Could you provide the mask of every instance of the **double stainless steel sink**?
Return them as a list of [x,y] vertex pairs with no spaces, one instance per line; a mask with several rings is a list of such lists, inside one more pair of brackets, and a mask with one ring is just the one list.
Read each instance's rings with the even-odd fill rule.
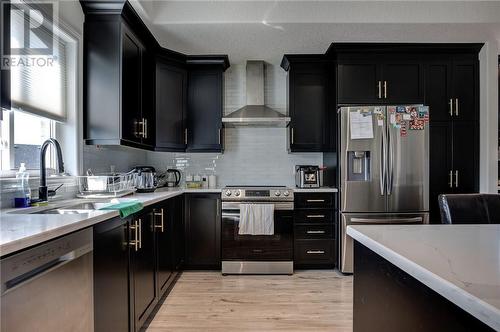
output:
[[62,205],[54,206],[34,207],[22,209],[18,209],[8,212],[8,214],[61,214],[84,214],[92,212],[98,210],[98,203],[108,203],[106,202],[85,201],[87,202],[67,202]]
[[83,203],[65,207],[55,208],[44,210],[36,212],[32,212],[31,214],[83,214],[92,212],[96,210],[97,210],[95,203],[87,202]]

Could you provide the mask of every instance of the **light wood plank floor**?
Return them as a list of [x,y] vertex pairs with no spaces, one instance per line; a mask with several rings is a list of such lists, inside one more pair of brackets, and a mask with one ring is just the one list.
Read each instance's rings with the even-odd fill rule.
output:
[[352,331],[352,294],[353,284],[351,276],[344,276],[334,271],[300,271],[291,276],[223,276],[218,272],[199,272],[193,271],[183,273],[150,325],[148,331],[318,331]]

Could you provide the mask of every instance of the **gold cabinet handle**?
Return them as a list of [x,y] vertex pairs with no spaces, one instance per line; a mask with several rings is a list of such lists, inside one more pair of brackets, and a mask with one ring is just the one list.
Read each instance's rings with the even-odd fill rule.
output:
[[[143,137],[144,139],[144,119],[140,119],[143,121],[140,121],[134,120],[134,135],[137,137]],[[140,128],[140,130],[137,129]]]
[[188,143],[188,130],[189,129],[185,128],[184,133],[184,140],[186,146]]
[[218,131],[218,143],[220,146],[221,142],[221,128],[219,128]]
[[156,225],[156,221],[154,227],[157,228],[159,228],[162,233],[164,232],[164,211],[162,207],[160,210],[160,212],[155,212],[154,215],[160,217],[161,224],[160,225]]
[[144,127],[144,131],[143,129],[144,134],[144,138],[148,138],[148,128],[147,119],[145,119],[147,118],[143,119]]
[[325,251],[323,250],[309,250],[305,253],[310,254],[325,254]]
[[137,220],[134,220],[134,225],[129,227],[131,228],[130,229],[134,231],[134,240],[130,241],[130,246],[134,247],[134,251],[138,251],[139,247],[138,232],[139,227],[138,222]]
[[384,99],[387,99],[387,81],[384,81]]
[[308,215],[305,217],[310,218],[323,218],[326,216],[324,215]]
[[450,116],[453,116],[453,100],[454,99],[450,98],[449,103],[449,112]]
[[449,172],[449,187],[452,188],[453,188],[453,172],[451,169]]
[[142,221],[139,217],[138,223],[138,227],[139,241],[138,239],[139,243],[139,249],[143,248],[142,247]]
[[294,129],[295,128],[291,127],[291,143],[293,146],[294,142]]
[[382,82],[380,81],[379,80],[377,85],[378,87],[378,99],[381,99],[382,97]]
[[457,97],[455,100],[455,115],[458,116],[459,116],[459,101]]
[[310,202],[325,202],[325,200],[323,199],[308,199],[305,201]]
[[458,182],[459,174],[458,170],[455,170],[455,188],[458,188]]

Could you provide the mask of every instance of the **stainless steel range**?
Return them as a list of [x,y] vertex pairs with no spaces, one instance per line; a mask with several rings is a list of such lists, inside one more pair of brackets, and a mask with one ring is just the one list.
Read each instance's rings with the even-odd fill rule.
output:
[[[293,191],[287,187],[275,186],[228,186],[222,192],[222,274],[293,274],[293,214],[294,202]],[[272,204],[274,208],[274,235],[239,235],[240,209],[242,204]]]

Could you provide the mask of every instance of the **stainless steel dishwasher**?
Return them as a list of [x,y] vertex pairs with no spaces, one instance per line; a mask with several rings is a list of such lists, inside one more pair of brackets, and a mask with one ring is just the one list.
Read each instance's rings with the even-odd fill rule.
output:
[[93,294],[92,253],[93,247],[92,229],[85,229],[10,256],[0,261],[1,291],[0,296],[1,318],[1,331],[93,331]]

